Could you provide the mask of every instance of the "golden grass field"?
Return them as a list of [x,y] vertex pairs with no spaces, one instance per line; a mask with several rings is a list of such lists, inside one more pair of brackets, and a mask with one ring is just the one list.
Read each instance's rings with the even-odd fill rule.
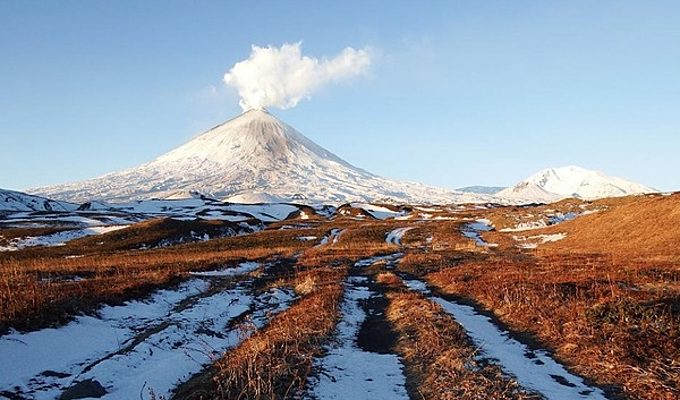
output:
[[[329,219],[315,218],[296,229],[281,229],[281,222],[257,233],[140,250],[139,243],[152,243],[187,231],[224,229],[225,223],[157,221],[143,222],[122,230],[70,242],[66,246],[0,253],[0,332],[16,329],[23,331],[62,326],[78,314],[91,313],[103,304],[117,304],[187,280],[189,273],[249,260],[271,261],[292,258],[289,269],[262,279],[263,285],[289,287],[299,296],[290,308],[272,317],[264,327],[245,336],[243,341],[201,374],[178,388],[175,398],[200,399],[284,399],[304,395],[308,377],[314,373],[313,360],[324,354],[324,345],[332,340],[343,295],[343,282],[357,259],[400,252],[404,255],[392,271],[380,263],[358,272],[375,280],[377,289],[385,295],[386,334],[393,337],[392,351],[403,361],[409,395],[415,399],[536,399],[542,397],[523,387],[493,364],[475,358],[476,348],[458,322],[426,297],[406,289],[400,276],[410,276],[427,281],[436,292],[454,298],[492,316],[516,337],[551,351],[559,361],[613,398],[648,399],[680,399],[680,193],[669,196],[653,195],[600,200],[590,203],[572,200],[544,206],[441,209],[437,214],[445,219],[422,218],[414,209],[411,218],[380,220],[352,215]],[[585,210],[594,212],[542,228],[520,231],[510,230],[519,223],[538,220],[550,214]],[[497,247],[480,246],[460,232],[467,222],[482,218],[490,220],[496,229],[480,233],[482,239]],[[298,239],[303,236],[322,238],[334,229],[343,231],[336,243],[319,246],[318,241]],[[389,231],[409,226],[400,246],[384,242]],[[28,234],[20,229],[5,229],[0,234],[7,239]],[[543,235],[562,235],[562,240],[541,242]],[[528,236],[536,248],[519,247]],[[251,330],[245,322],[239,329]]]

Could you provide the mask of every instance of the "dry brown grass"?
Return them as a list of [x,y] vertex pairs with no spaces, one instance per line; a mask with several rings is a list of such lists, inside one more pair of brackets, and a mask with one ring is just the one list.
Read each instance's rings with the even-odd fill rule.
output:
[[339,307],[342,295],[342,281],[346,273],[346,268],[328,268],[320,267],[314,270],[304,272],[299,277],[300,282],[314,281],[309,292],[290,308],[276,316],[265,329],[257,332],[243,342],[235,349],[227,353],[216,365],[218,371],[214,379],[215,391],[210,398],[229,399],[281,399],[290,398],[304,390],[308,375],[311,374],[313,358],[322,354],[322,346],[333,331],[339,315]]
[[472,260],[483,260],[489,257],[489,255],[476,252],[454,251],[443,250],[439,251],[430,251],[426,252],[420,251],[410,251],[405,254],[398,266],[399,270],[418,276],[423,276],[429,273],[438,271],[444,268],[454,266],[464,262],[468,262]]
[[[617,385],[622,393],[634,398],[673,399],[680,397],[680,258],[678,238],[680,194],[671,197],[647,196],[599,201],[591,206],[606,207],[603,211],[533,233],[568,232],[567,240],[540,246],[535,252],[518,251],[512,244],[511,234],[493,232],[484,234],[485,240],[502,244],[498,249],[486,250],[460,234],[462,221],[428,221],[424,222],[336,219],[330,222],[305,221],[306,229],[278,230],[279,225],[255,234],[149,250],[130,250],[144,239],[172,235],[183,229],[170,229],[161,234],[145,231],[159,228],[151,223],[135,227],[138,237],[109,235],[77,241],[61,248],[31,249],[0,255],[0,331],[10,327],[29,328],[62,323],[76,313],[88,311],[105,302],[117,302],[147,295],[151,290],[179,282],[191,270],[203,270],[243,261],[299,256],[297,266],[266,284],[293,287],[302,298],[293,307],[273,319],[270,325],[247,340],[218,363],[217,385],[221,398],[280,398],[303,389],[313,356],[318,356],[322,345],[335,326],[346,267],[360,258],[397,252],[397,247],[385,243],[385,234],[396,227],[413,226],[399,250],[407,253],[397,268],[416,275],[425,276],[442,291],[476,301],[516,331],[529,333],[580,374],[604,385]],[[389,290],[389,319],[399,337],[399,351],[404,355],[411,379],[424,398],[521,398],[526,395],[494,367],[477,363],[472,357],[473,349],[457,323],[425,297],[400,290],[399,279],[391,273],[377,274],[378,283]],[[537,216],[555,209],[564,212],[583,204],[575,200],[548,206],[483,210],[468,208],[455,211],[456,218],[501,218],[497,225],[517,223],[516,214]],[[345,229],[338,244],[314,247],[319,241],[298,241],[299,236],[321,237],[333,228]],[[67,281],[75,275],[87,279],[77,282]]]
[[53,234],[58,232],[67,230],[72,229],[65,227],[26,227],[22,228],[4,228],[0,229],[0,246],[9,244],[9,239],[21,238],[31,236],[41,236]]
[[429,280],[445,292],[474,299],[516,330],[533,334],[542,342],[550,347],[578,373],[590,378],[603,385],[617,385],[626,393],[636,398],[655,399],[673,399],[680,395],[680,345],[680,291],[678,287],[680,273],[676,267],[634,263],[615,262],[607,257],[584,256],[558,256],[540,258],[533,263],[517,263],[499,257],[482,262],[466,263],[431,274]]
[[[438,221],[429,223],[431,226],[433,239],[431,246],[434,251],[449,251],[483,253],[489,250],[484,247],[476,245],[474,240],[465,237],[461,234],[461,230],[466,222],[464,221]],[[468,217],[472,214],[467,214],[464,216]]]
[[[163,218],[141,222],[119,230],[100,235],[86,237],[69,242],[68,247],[76,249],[88,249],[95,252],[105,252],[121,250],[136,249],[143,247],[148,248],[164,245],[193,242],[206,235],[212,238],[230,236],[243,230],[237,223],[228,221],[210,220],[178,220],[170,218]],[[253,223],[257,221],[249,221]]]
[[609,199],[605,202],[604,200],[594,203],[571,198],[554,203],[543,205],[515,206],[499,207],[483,213],[483,217],[491,220],[496,229],[514,228],[520,223],[533,222],[544,219],[547,214],[558,212],[565,214],[569,212],[574,212],[579,213],[583,211],[582,207],[589,209],[596,209],[603,208],[612,203]]
[[566,232],[567,238],[541,247],[546,251],[577,253],[599,253],[630,257],[652,256],[680,261],[680,192],[670,196],[637,196],[621,199],[609,199],[607,210],[583,216],[548,229],[545,233]]
[[[475,300],[516,330],[529,333],[551,348],[577,372],[604,385],[615,385],[617,390],[635,398],[670,399],[680,396],[680,254],[680,194],[669,196],[637,196],[600,200],[587,206],[601,211],[547,228],[529,231],[533,234],[567,232],[567,239],[541,245],[537,250],[521,253],[511,241],[511,233],[492,232],[484,234],[487,240],[502,244],[490,255],[474,258],[467,254],[463,259],[427,253],[407,258],[404,267],[413,273],[421,263],[426,271],[434,271],[428,279],[445,292]],[[546,213],[576,211],[583,202],[568,200],[547,206],[502,208],[489,211],[486,216],[494,221],[496,227],[513,226],[524,218],[542,218]]]
[[341,236],[339,241],[334,248],[346,251],[357,250],[362,250],[367,248],[374,249],[387,249],[392,247],[385,242],[387,234],[398,225],[392,222],[368,222],[364,223],[358,222],[354,222],[353,224],[346,226]]
[[337,243],[307,248],[299,260],[301,265],[318,265],[348,262],[359,258],[382,254],[387,254],[395,252],[395,246],[387,244],[385,240],[387,233],[397,227],[406,226],[406,224],[393,221],[355,221],[351,220],[337,221],[326,224],[325,228],[327,234],[333,228],[343,230]]
[[[139,251],[122,251],[65,258],[62,249],[44,249],[27,253],[22,251],[0,256],[0,326],[0,332],[12,327],[19,329],[30,329],[67,322],[75,313],[90,311],[103,303],[116,303],[132,298],[143,296],[158,288],[173,284],[186,276],[186,272],[205,270],[246,260],[260,260],[276,257],[288,257],[309,247],[311,243],[297,240],[297,236],[309,234],[309,231],[264,231],[246,236],[226,238],[160,249]],[[84,280],[73,281],[74,276]]]
[[412,393],[418,393],[419,398],[440,400],[467,399],[537,399],[541,397],[522,390],[516,382],[504,376],[498,367],[475,360],[475,347],[466,335],[464,329],[438,305],[419,294],[400,290],[400,280],[395,274],[387,273],[378,275],[378,281],[393,288],[387,294],[389,301],[387,316],[398,336],[397,349],[403,356],[409,377],[409,388]]

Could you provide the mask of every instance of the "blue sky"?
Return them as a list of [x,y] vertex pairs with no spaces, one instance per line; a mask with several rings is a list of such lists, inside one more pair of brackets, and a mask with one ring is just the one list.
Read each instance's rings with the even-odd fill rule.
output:
[[234,63],[248,57],[251,44],[272,45],[302,41],[305,55],[331,57],[347,46],[374,48],[374,62],[367,76],[325,88],[292,109],[271,111],[307,136],[352,163],[380,175],[453,188],[470,184],[509,185],[541,168],[574,164],[627,178],[665,190],[680,188],[680,4],[676,1],[447,1],[427,3],[398,1],[289,2],[69,1],[7,1],[0,2],[0,187],[18,189],[82,179],[145,162],[177,146],[206,129],[241,112],[235,90],[225,87],[222,77]]

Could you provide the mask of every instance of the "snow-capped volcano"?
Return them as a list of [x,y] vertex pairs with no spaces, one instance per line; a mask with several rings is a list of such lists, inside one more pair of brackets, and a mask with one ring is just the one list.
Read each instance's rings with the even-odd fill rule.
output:
[[576,166],[567,166],[565,167],[544,169],[534,174],[510,188],[501,191],[496,194],[498,197],[515,200],[522,200],[538,202],[549,202],[569,197],[589,199],[624,196],[633,194],[650,193],[656,192],[655,189],[621,178],[608,176],[601,172],[589,170]]
[[409,203],[442,203],[488,201],[487,197],[382,178],[350,164],[310,140],[265,110],[251,110],[204,133],[185,144],[141,166],[84,181],[29,190],[29,192],[54,198],[80,202],[96,199],[118,202],[155,198],[176,198],[187,197],[194,192],[222,200],[245,202],[272,202],[277,201],[320,202],[389,201]]

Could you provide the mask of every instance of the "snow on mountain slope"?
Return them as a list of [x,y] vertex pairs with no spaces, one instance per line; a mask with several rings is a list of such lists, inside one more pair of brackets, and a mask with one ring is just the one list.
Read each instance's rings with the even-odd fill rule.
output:
[[141,166],[80,182],[33,189],[31,193],[80,202],[96,199],[117,202],[154,198],[173,198],[188,197],[188,192],[195,191],[217,199],[257,199],[274,198],[280,201],[293,201],[310,203],[364,201],[424,203],[482,202],[491,200],[488,196],[458,192],[414,183],[400,182],[383,178],[351,165],[313,142],[266,111],[262,110],[250,110],[231,120],[208,131],[185,144]]
[[496,196],[515,202],[521,203],[523,202],[550,203],[569,196],[563,196],[553,193],[547,191],[538,185],[530,182],[522,181],[516,185],[496,193]]
[[586,199],[592,199],[608,197],[616,197],[636,194],[657,192],[652,188],[620,178],[608,176],[601,172],[589,170],[575,166],[567,166],[565,167],[544,169],[534,174],[512,187],[497,193],[496,196],[507,199],[540,202],[549,202],[569,197],[576,197]]
[[74,211],[78,206],[70,203],[51,200],[43,197],[35,196],[16,191],[0,189],[0,212],[31,211]]
[[474,185],[472,186],[468,186],[455,189],[461,192],[481,194],[493,195],[507,188],[506,187],[492,186]]
[[171,217],[177,219],[193,219],[198,218],[212,220],[226,220],[234,222],[238,222],[254,218],[264,222],[280,221],[288,217],[291,213],[299,211],[299,207],[289,204],[274,203],[260,204],[239,204],[225,203],[207,198],[192,198],[188,199],[156,199],[123,203],[109,203],[93,202],[83,204],[78,210],[87,211],[119,212],[130,215],[140,215],[145,219],[155,217]]

